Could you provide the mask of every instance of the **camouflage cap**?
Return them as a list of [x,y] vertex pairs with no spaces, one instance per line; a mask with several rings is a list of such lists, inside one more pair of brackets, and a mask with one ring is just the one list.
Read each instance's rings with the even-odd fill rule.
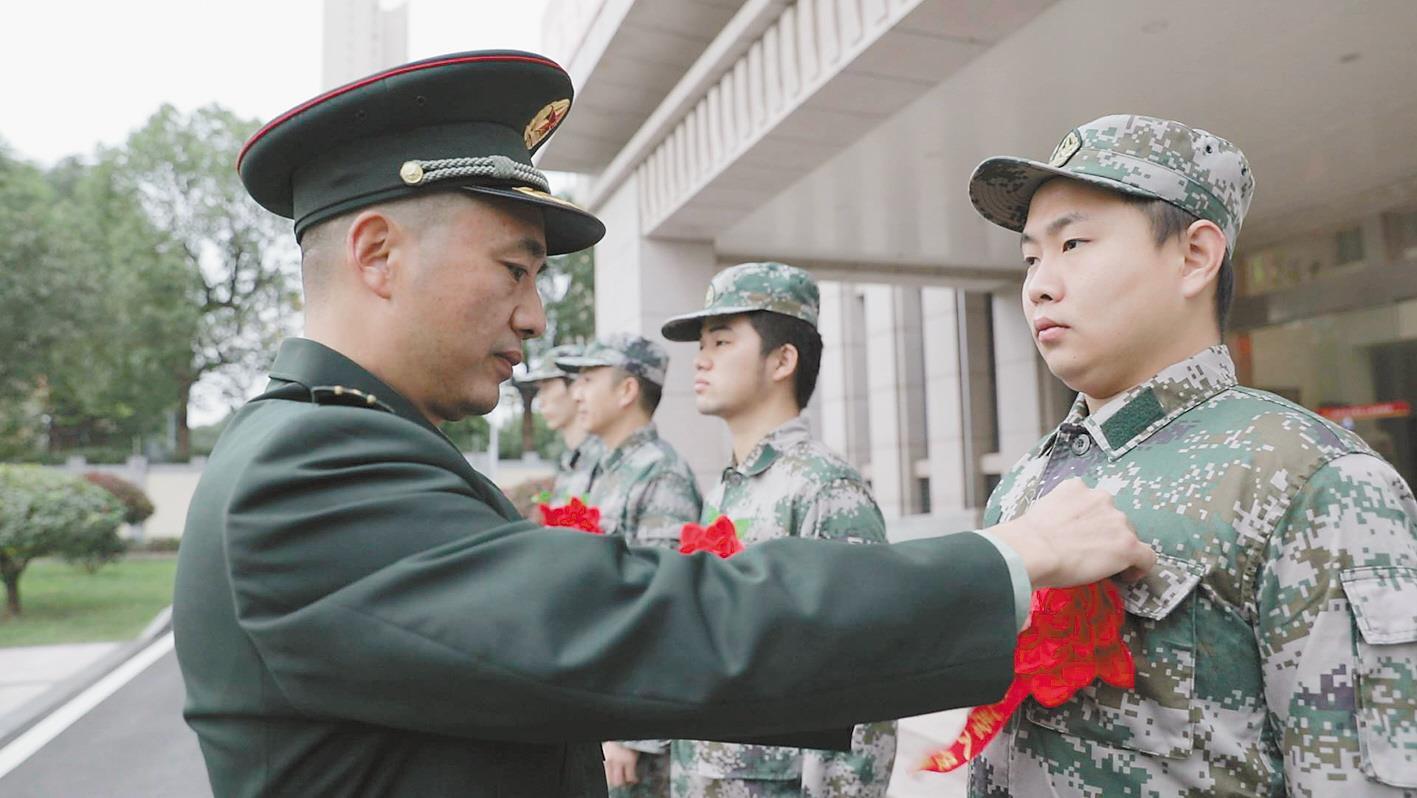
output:
[[571,378],[573,374],[558,367],[556,362],[558,358],[568,358],[580,356],[584,350],[584,346],[577,344],[564,344],[552,348],[539,360],[535,368],[531,369],[527,374],[516,380],[521,383],[531,383],[560,378]]
[[1012,157],[992,157],[979,164],[969,182],[970,199],[983,218],[1010,230],[1022,232],[1034,192],[1050,178],[1065,177],[1137,196],[1163,200],[1203,219],[1214,222],[1226,234],[1228,250],[1233,251],[1243,219],[1249,207],[1254,189],[1254,179],[1244,154],[1230,142],[1201,129],[1189,127],[1178,122],[1137,115],[1104,116],[1069,132],[1054,150],[1047,163]]
[[598,340],[586,346],[584,352],[580,356],[559,357],[555,360],[556,366],[568,372],[575,373],[585,369],[604,366],[618,368],[662,387],[664,383],[668,362],[668,355],[661,345],[640,336],[628,333],[618,333]]
[[675,316],[664,323],[661,330],[665,338],[674,341],[694,341],[699,339],[702,320],[706,318],[763,310],[801,319],[816,327],[819,313],[819,289],[813,277],[802,269],[778,262],[754,262],[739,264],[722,270],[711,280],[703,310]]

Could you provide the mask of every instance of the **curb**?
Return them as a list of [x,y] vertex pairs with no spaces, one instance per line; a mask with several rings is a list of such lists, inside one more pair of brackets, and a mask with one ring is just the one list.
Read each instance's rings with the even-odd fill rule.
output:
[[171,629],[171,606],[160,611],[138,637],[121,645],[108,655],[67,679],[57,683],[47,691],[0,718],[0,750],[4,748],[57,709],[69,702]]

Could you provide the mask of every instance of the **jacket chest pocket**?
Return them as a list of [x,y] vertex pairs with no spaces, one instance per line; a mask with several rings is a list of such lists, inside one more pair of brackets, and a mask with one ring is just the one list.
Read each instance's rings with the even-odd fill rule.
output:
[[1095,681],[1059,707],[1049,708],[1030,700],[1025,706],[1024,715],[1032,724],[1081,738],[1161,757],[1184,758],[1193,750],[1196,717],[1193,710],[1196,658],[1196,591],[1207,569],[1199,563],[1159,554],[1157,566],[1142,581],[1122,588],[1127,614],[1122,637],[1130,649],[1136,668],[1135,688],[1123,689]]
[[1412,664],[1417,661],[1417,568],[1399,566],[1355,567],[1341,572],[1341,579],[1358,634],[1355,642],[1356,714],[1363,772],[1385,784],[1402,787],[1417,787],[1417,703],[1414,699],[1417,677]]

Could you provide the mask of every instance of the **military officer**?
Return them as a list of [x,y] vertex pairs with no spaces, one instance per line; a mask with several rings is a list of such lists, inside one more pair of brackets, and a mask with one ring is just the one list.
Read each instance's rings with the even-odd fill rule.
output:
[[1397,796],[1417,789],[1417,508],[1404,480],[1356,436],[1277,396],[1237,385],[1232,359],[1221,341],[1233,286],[1232,252],[1256,182],[1242,151],[1224,138],[1174,121],[1121,114],[1094,120],[1066,134],[1047,163],[1001,156],[981,163],[970,182],[970,197],[985,219],[1019,233],[1026,276],[1021,299],[1039,350],[1053,373],[1081,394],[1065,420],[1005,476],[989,502],[986,522],[1009,521],[1065,478],[1077,476],[1108,489],[1160,557],[1153,574],[1125,591],[1125,637],[1137,665],[1134,690],[1095,684],[1055,709],[1029,701],[970,769],[971,796],[1218,795]]
[[[813,437],[801,413],[815,389],[823,343],[817,330],[820,292],[808,272],[781,263],[743,263],[724,270],[712,279],[704,309],[667,320],[661,331],[669,341],[698,341],[693,388],[698,411],[724,419],[732,438],[734,458],[706,499],[701,524],[727,515],[745,546],[787,537],[866,543],[886,543],[884,519],[865,481],[848,462]],[[675,798],[727,798],[731,796],[786,796],[810,798],[871,798],[885,795],[895,755],[895,722],[884,721],[855,727],[851,752],[840,752],[682,740],[674,742]]]
[[437,428],[446,421],[491,411],[527,340],[546,327],[534,280],[547,255],[591,247],[604,232],[594,216],[551,195],[530,159],[571,108],[571,82],[561,67],[536,54],[496,50],[455,54],[406,64],[329,91],[275,118],[246,141],[236,166],[255,201],[293,220],[302,258],[306,334],[282,343],[266,391],[238,410],[214,449],[192,501],[178,565],[173,620],[186,694],[185,717],[198,736],[215,796],[330,795],[594,796],[606,794],[598,740],[671,737],[741,740],[774,735],[787,744],[856,722],[995,700],[1005,689],[1020,599],[1015,586],[1072,584],[1149,566],[1151,554],[1103,492],[1070,482],[1016,522],[996,528],[999,546],[974,533],[890,546],[813,546],[797,540],[770,541],[731,560],[679,554],[527,522]]
[[536,386],[536,403],[549,428],[557,432],[565,448],[558,460],[554,483],[546,499],[551,504],[563,504],[574,497],[586,499],[591,472],[603,452],[604,448],[599,438],[588,433],[577,415],[575,401],[571,394],[570,385],[574,375],[558,367],[555,360],[559,357],[573,357],[581,354],[583,347],[573,343],[551,348],[543,357],[538,367],[522,378],[522,382]]
[[[668,441],[660,438],[652,418],[660,400],[669,356],[659,344],[634,334],[618,333],[588,345],[582,356],[557,358],[557,366],[577,374],[573,385],[578,421],[605,443],[606,452],[592,470],[587,503],[598,508],[604,533],[623,536],[632,542],[676,551],[683,524],[698,520],[702,501],[693,473]],[[621,798],[666,798],[669,794],[669,740],[640,740],[604,743],[603,750],[611,795]]]

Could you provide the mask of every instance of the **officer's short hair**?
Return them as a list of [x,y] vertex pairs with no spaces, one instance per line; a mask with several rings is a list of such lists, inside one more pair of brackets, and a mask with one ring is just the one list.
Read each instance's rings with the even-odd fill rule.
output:
[[[1143,212],[1149,218],[1155,241],[1158,247],[1173,238],[1182,235],[1199,217],[1164,200],[1146,198],[1115,192],[1122,200]],[[1226,331],[1234,294],[1235,278],[1229,249],[1227,249],[1217,275],[1215,302],[1215,316],[1222,335]]]
[[792,344],[798,353],[797,366],[793,378],[794,395],[799,410],[805,408],[814,392],[819,373],[823,343],[821,337],[815,326],[801,319],[769,311],[752,311],[746,314],[749,321],[761,340],[760,354],[765,357],[774,350],[786,344]]

